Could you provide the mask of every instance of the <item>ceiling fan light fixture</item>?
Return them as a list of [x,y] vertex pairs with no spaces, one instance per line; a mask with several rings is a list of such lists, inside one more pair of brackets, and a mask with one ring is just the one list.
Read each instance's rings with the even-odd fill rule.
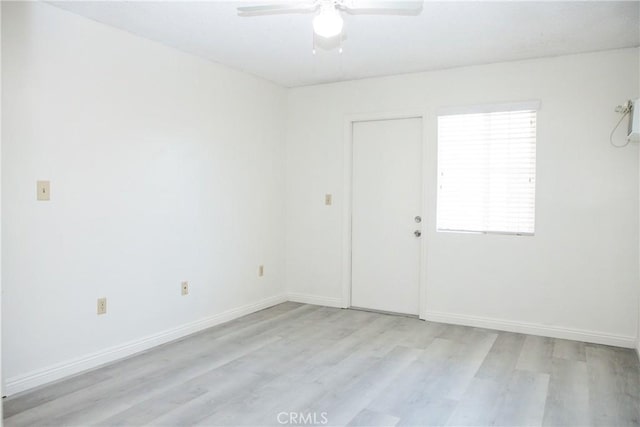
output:
[[338,11],[333,7],[327,7],[322,9],[318,15],[313,20],[313,24],[314,32],[319,36],[326,38],[330,38],[336,36],[342,32],[343,26],[343,20]]

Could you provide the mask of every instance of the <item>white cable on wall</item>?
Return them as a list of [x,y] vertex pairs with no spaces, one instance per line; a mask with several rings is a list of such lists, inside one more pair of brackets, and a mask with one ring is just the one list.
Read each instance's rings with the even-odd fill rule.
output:
[[625,105],[616,107],[616,112],[622,113],[621,117],[613,129],[610,134],[610,143],[613,147],[618,148],[623,148],[627,146],[630,142],[630,138],[626,137],[626,142],[622,145],[618,145],[613,142],[613,137],[615,132],[618,128],[622,122],[625,117],[630,114],[632,108],[631,104],[632,103],[628,101]]

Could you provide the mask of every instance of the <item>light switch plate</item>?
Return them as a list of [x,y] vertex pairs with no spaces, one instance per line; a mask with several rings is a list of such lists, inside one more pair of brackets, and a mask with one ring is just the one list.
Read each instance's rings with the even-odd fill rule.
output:
[[182,283],[181,281],[181,295],[184,296],[188,295],[189,293],[189,285],[187,281],[183,281]]
[[326,194],[325,197],[325,205],[329,206],[332,205],[332,194]]
[[50,182],[48,181],[37,181],[37,200],[40,201],[49,201],[50,199]]
[[263,277],[264,275],[264,267],[263,265],[259,265],[258,270],[258,277]]

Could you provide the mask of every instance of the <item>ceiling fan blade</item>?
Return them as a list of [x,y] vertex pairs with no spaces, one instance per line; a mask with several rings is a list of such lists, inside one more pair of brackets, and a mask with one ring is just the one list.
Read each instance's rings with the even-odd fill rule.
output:
[[423,0],[395,1],[362,0],[345,0],[338,4],[339,7],[348,11],[381,10],[394,10],[406,12],[417,12],[423,9]]
[[238,7],[237,10],[239,15],[258,15],[267,14],[290,13],[308,12],[317,9],[317,4],[314,0],[313,2],[303,3],[290,3],[292,2],[277,4],[269,4],[253,6]]

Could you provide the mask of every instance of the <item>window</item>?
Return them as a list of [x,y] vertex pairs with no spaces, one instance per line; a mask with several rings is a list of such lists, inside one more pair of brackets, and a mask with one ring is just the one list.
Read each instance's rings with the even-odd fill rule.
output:
[[437,231],[486,232],[517,234],[533,234],[535,222],[536,119],[538,104],[526,104],[497,106],[445,113],[438,116],[438,170]]

